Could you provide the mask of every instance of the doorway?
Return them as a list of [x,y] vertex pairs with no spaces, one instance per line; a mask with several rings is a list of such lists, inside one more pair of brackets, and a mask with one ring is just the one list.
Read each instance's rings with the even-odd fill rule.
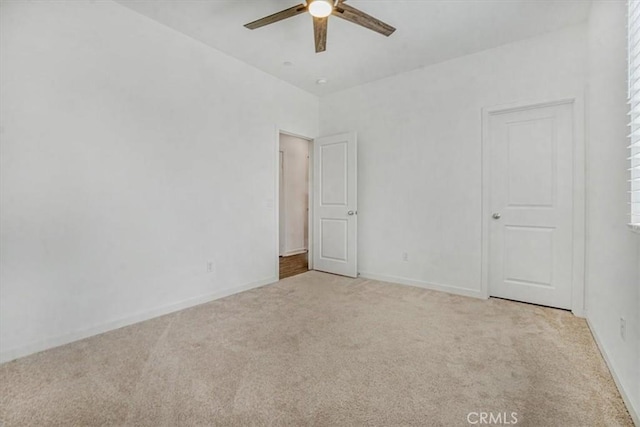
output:
[[279,246],[279,279],[297,275],[309,271],[309,203],[310,171],[309,162],[311,141],[300,137],[280,132],[279,137]]
[[483,197],[486,246],[484,252],[488,295],[558,308],[579,310],[581,305],[580,266],[576,261],[582,256],[584,250],[579,231],[583,216],[581,204],[582,182],[580,171],[580,135],[576,135],[576,102],[569,100],[487,112],[485,116]]

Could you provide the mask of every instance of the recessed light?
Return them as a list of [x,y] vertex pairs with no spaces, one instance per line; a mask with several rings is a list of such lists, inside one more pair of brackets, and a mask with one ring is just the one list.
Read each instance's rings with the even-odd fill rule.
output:
[[316,82],[316,84],[321,85],[327,84],[328,83],[328,79],[326,78],[319,78]]

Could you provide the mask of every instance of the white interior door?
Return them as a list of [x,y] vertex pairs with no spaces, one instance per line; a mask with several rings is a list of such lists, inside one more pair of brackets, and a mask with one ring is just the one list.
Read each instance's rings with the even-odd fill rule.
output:
[[314,139],[313,196],[313,268],[317,270],[357,278],[357,141],[356,132]]
[[573,103],[535,107],[490,115],[489,121],[489,144],[490,178],[490,205],[492,213],[489,228],[489,295],[560,308],[570,309],[572,301],[573,205]]

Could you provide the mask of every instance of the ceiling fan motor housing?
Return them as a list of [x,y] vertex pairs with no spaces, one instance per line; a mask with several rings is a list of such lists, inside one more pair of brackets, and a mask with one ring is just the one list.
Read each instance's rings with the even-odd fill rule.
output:
[[[339,2],[339,0],[324,0],[327,2],[332,3],[335,8]],[[307,6],[311,3],[317,0],[304,0],[304,4]]]

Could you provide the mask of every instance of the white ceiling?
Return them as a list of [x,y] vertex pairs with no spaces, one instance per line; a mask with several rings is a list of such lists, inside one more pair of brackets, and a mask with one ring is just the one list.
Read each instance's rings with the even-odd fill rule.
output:
[[[242,26],[246,23],[300,3],[295,0],[115,0],[123,5],[309,92],[322,95],[386,77],[399,73],[558,29],[586,21],[591,0],[349,0],[349,4],[396,27],[397,31],[389,38],[338,18],[331,17],[329,21],[327,52],[315,54],[311,16],[304,14],[251,31]],[[328,84],[316,85],[318,78],[328,78]]]

